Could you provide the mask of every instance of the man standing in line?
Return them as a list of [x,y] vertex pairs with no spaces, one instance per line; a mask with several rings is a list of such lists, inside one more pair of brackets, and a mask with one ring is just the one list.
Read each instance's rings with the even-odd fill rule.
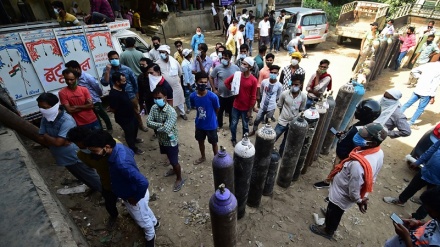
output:
[[190,49],[184,49],[182,54],[184,58],[184,59],[181,64],[182,68],[183,78],[183,83],[185,100],[186,108],[187,106],[186,114],[190,114],[190,110],[194,108],[191,103],[190,96],[192,92],[194,92],[195,85],[193,84],[195,83],[194,79],[194,75],[192,71],[191,59],[192,57],[192,50]]
[[246,57],[241,63],[240,68],[241,72],[236,72],[225,80],[225,84],[226,88],[232,91],[232,94],[236,96],[234,100],[232,111],[232,117],[230,129],[231,131],[231,140],[233,147],[237,143],[236,136],[237,127],[239,119],[242,118],[242,124],[243,130],[242,134],[249,133],[249,118],[252,114],[253,108],[256,102],[257,84],[257,79],[251,74],[251,70],[255,62],[252,57]]
[[252,56],[252,48],[254,40],[255,29],[254,24],[255,20],[255,16],[251,16],[250,15],[249,20],[246,24],[245,29],[246,44],[247,44],[249,48],[249,56]]
[[[230,62],[232,56],[232,52],[228,50],[224,50],[221,61],[222,65],[216,66],[212,71],[209,77],[210,83],[214,93],[219,97],[220,107],[217,116],[218,127],[219,129],[223,127],[223,113],[226,112],[229,116],[229,126],[231,126],[231,119],[232,121],[231,113],[235,97],[229,89],[225,85],[225,80],[236,72],[240,70],[238,66]],[[216,89],[214,80],[217,80],[218,86]]]
[[[194,60],[192,62],[192,73],[194,74],[198,72],[204,72],[208,74],[209,73],[213,63],[211,59],[207,54],[208,48],[206,44],[202,43],[198,45],[198,52],[195,54],[198,54]],[[209,84],[208,86],[208,90],[210,88]]]
[[[257,56],[254,59],[256,64],[257,64],[259,72],[264,66],[264,58],[266,54],[267,50],[267,46],[265,45],[261,45],[259,48],[259,52]],[[258,78],[257,76],[256,78]]]
[[139,128],[146,133],[149,129],[145,127],[142,119],[140,115],[139,101],[138,99],[139,97],[137,79],[133,71],[127,66],[121,64],[119,58],[119,54],[115,51],[110,51],[108,54],[108,58],[110,63],[104,69],[103,75],[101,79],[101,84],[104,86],[110,85],[112,88],[113,84],[111,77],[115,72],[119,72],[123,74],[127,80],[127,83],[125,87],[125,92],[128,96],[132,103],[132,106],[135,112]]
[[406,36],[399,36],[399,40],[402,42],[399,55],[396,60],[395,63],[394,67],[394,71],[396,71],[400,68],[401,62],[411,48],[416,45],[416,40],[414,32],[414,27],[409,27],[407,30]]
[[160,38],[156,36],[154,36],[150,39],[152,39],[153,50],[152,48],[149,52],[150,57],[153,61],[155,64],[159,59],[160,61],[160,57],[158,49],[161,45],[160,42]]
[[200,27],[197,27],[196,30],[196,34],[194,34],[191,40],[191,46],[195,54],[193,55],[197,56],[198,54],[198,50],[199,44],[204,43],[205,43],[204,33],[203,35]]
[[259,22],[258,28],[259,32],[258,38],[259,42],[259,46],[264,45],[269,46],[270,44],[270,39],[269,35],[271,27],[270,24],[271,23],[267,20],[269,19],[269,15],[267,14],[265,14],[263,20]]
[[134,73],[136,77],[140,74],[141,74],[141,72],[139,64],[140,59],[144,57],[144,54],[136,49],[135,45],[136,41],[133,37],[129,37],[125,39],[126,45],[126,50],[121,53],[120,58],[120,63],[130,68]]
[[330,91],[332,87],[332,80],[331,76],[327,71],[329,67],[330,62],[326,59],[324,59],[320,61],[320,62],[318,70],[312,75],[306,88],[307,92],[308,92],[307,96],[307,100],[306,109],[310,108],[312,106],[313,102],[317,101],[326,90]]
[[335,232],[345,211],[357,204],[361,213],[366,213],[368,202],[368,194],[373,191],[373,185],[383,164],[384,154],[379,145],[387,138],[387,132],[380,123],[371,123],[360,129],[353,139],[357,147],[350,152],[349,157],[337,165],[330,174],[328,178],[332,180],[329,191],[329,200],[325,216],[325,227],[314,224],[310,225],[310,230],[314,233],[328,239],[332,239]]
[[217,65],[221,64],[220,61],[222,52],[226,49],[223,47],[221,52],[220,50],[219,52],[220,47],[222,47],[223,46],[222,43],[218,42],[215,46],[215,51],[210,54],[210,57],[213,63],[213,68]]
[[[94,107],[94,111],[100,122],[99,117],[103,119],[106,125],[106,130],[112,133],[112,124],[109,117],[106,112],[102,105],[101,96],[103,95],[102,90],[99,85],[99,84],[94,77],[87,73],[82,71],[79,63],[75,60],[72,60],[65,64],[66,68],[76,71],[79,75],[77,82],[79,86],[85,87],[88,89],[91,96]],[[103,125],[100,123],[101,127]]]
[[215,26],[216,31],[217,30],[220,30],[220,20],[219,15],[215,7],[215,4],[213,3],[211,3],[211,13],[212,13]]
[[439,50],[438,44],[434,43],[435,35],[433,34],[429,34],[426,41],[422,46],[420,50],[413,59],[412,62],[414,64],[414,68],[424,64],[428,63],[432,57],[436,54],[440,53],[440,48]]
[[161,58],[156,62],[159,66],[163,76],[168,83],[169,83],[173,90],[173,107],[177,107],[179,112],[180,117],[186,121],[188,119],[185,112],[184,105],[185,101],[184,94],[181,84],[182,69],[179,63],[172,57],[170,57],[170,47],[167,45],[163,45],[159,47],[160,56]]
[[[413,126],[415,122],[420,116],[424,111],[428,104],[434,104],[435,100],[435,95],[440,82],[440,59],[439,61],[427,63],[416,68],[411,71],[413,77],[417,78],[418,82],[409,100],[401,107],[402,113],[413,104],[417,101],[420,100],[418,107],[416,111],[408,123]],[[416,129],[419,127],[415,126],[413,127]]]
[[37,99],[39,109],[43,116],[40,123],[39,134],[40,142],[45,144],[48,147],[58,166],[64,166],[72,175],[85,184],[93,191],[101,191],[102,189],[99,177],[95,170],[87,166],[80,161],[77,156],[78,147],[67,140],[67,135],[68,131],[76,126],[75,121],[71,115],[59,108],[59,100],[57,96],[51,93],[42,93]]
[[101,129],[101,126],[93,110],[93,105],[92,98],[89,91],[86,87],[78,86],[77,83],[77,77],[78,73],[75,71],[70,69],[66,69],[62,71],[67,86],[59,91],[59,96],[61,104],[65,107],[66,111],[74,118],[78,126],[83,126],[90,129]]
[[177,51],[174,54],[174,58],[178,61],[179,65],[180,63],[181,65],[184,60],[183,51],[183,45],[182,41],[178,40],[174,42],[175,47]]
[[[239,47],[239,54],[235,63],[238,67],[240,67],[242,62],[245,58],[249,56],[249,49],[248,45],[244,44]],[[251,73],[255,78],[259,78],[259,70],[258,66],[254,61],[253,66],[251,69]]]
[[117,143],[109,133],[102,131],[92,133],[85,139],[85,144],[92,154],[98,157],[108,157],[109,170],[111,182],[111,189],[116,196],[122,199],[127,210],[136,223],[143,229],[146,240],[146,247],[154,247],[155,237],[155,230],[161,225],[148,205],[149,199],[149,190],[148,192],[149,183],[146,177],[142,175],[137,166],[132,150],[120,143]]
[[236,47],[240,47],[241,45],[245,43],[244,36],[243,32],[244,34],[245,25],[241,24],[240,26],[239,24],[239,28],[234,38],[236,43]]
[[392,19],[388,21],[385,27],[381,32],[380,34],[384,37],[389,38],[387,37],[392,37],[394,35],[395,29],[393,25],[394,24],[394,20]]

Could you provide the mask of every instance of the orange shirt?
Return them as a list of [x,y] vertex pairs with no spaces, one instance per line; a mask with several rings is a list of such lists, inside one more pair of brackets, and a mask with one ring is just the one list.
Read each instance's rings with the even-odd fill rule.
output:
[[[59,94],[60,102],[63,105],[68,105],[72,106],[79,105],[86,105],[88,100],[92,101],[90,93],[87,88],[81,86],[77,86],[76,90],[72,90],[66,87],[60,90],[58,94]],[[89,124],[98,120],[95,114],[92,109],[85,109],[81,111],[71,114],[75,120],[78,126]]]
[[265,79],[269,79],[269,75],[270,73],[269,69],[266,64],[260,71],[259,74],[258,83],[258,87],[262,86],[261,85],[261,82]]

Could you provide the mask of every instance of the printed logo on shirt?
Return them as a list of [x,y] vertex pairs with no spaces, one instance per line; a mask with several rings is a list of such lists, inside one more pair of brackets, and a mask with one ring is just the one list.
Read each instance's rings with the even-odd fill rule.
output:
[[199,117],[197,118],[202,119],[203,119],[203,120],[207,118],[207,114],[205,109],[203,109],[205,108],[201,106],[197,108],[199,115]]

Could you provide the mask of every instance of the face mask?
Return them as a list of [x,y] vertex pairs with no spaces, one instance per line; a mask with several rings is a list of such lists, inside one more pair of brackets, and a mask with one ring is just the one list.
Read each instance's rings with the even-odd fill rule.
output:
[[322,74],[326,73],[327,70],[325,69],[321,69],[320,72]]
[[146,73],[148,71],[147,68],[148,67],[140,67],[140,69],[142,73]]
[[160,46],[160,44],[153,44],[153,47],[157,50]]
[[246,58],[247,55],[245,54],[240,54],[239,57],[239,59],[243,59]]
[[430,45],[432,42],[433,41],[427,41],[427,45]]
[[223,64],[226,68],[229,64],[229,61],[225,59],[221,59],[222,66]]
[[300,89],[298,86],[293,86],[295,87],[291,87],[291,92],[294,93],[298,92]]
[[92,159],[96,160],[100,160],[101,158],[105,157],[107,153],[105,149],[103,149],[102,154],[98,154],[92,153],[90,154]]
[[83,153],[87,154],[91,154],[91,151],[87,149],[80,149]]
[[58,9],[54,9],[55,14],[58,15],[59,13]]
[[277,78],[277,74],[270,73],[269,77],[271,81],[272,80],[276,80]]
[[382,99],[380,101],[380,106],[382,107],[386,107],[384,108],[391,106],[396,103],[396,100],[392,99],[387,99],[389,98],[382,97]]
[[160,56],[162,60],[166,60],[168,57],[168,55],[164,53],[160,53]]
[[178,47],[177,49],[178,51],[182,51],[182,47]]
[[353,137],[353,142],[355,145],[356,146],[363,147],[367,146],[367,140],[365,140],[361,135],[360,137],[359,133],[355,133],[357,134]]
[[218,58],[221,59],[222,57],[222,53],[220,51],[218,54]]
[[77,81],[74,81],[76,82],[67,86],[70,88],[75,88],[77,85]]
[[127,84],[126,81],[125,83],[121,84],[123,83],[120,83],[119,87],[124,90]]
[[110,59],[110,64],[115,67],[118,67],[120,64],[119,59],[112,59],[111,61]]
[[291,62],[292,65],[295,66],[300,62],[296,59],[292,59]]
[[55,120],[58,114],[59,110],[59,103],[58,103],[52,107],[48,109],[39,108],[41,109],[39,109],[43,116],[47,121],[51,122]]
[[200,36],[201,34],[201,32],[196,32],[196,34]]
[[164,99],[154,99],[154,103],[160,107],[161,107],[161,108],[165,106],[165,102]]
[[248,68],[242,65],[240,67],[241,72],[245,72],[248,71]]
[[207,89],[207,84],[201,83],[203,84],[197,84],[197,86],[196,86],[198,91],[205,91],[206,87]]
[[390,27],[392,25],[388,24],[387,23],[386,27]]
[[268,67],[272,66],[273,63],[266,62],[267,67]]

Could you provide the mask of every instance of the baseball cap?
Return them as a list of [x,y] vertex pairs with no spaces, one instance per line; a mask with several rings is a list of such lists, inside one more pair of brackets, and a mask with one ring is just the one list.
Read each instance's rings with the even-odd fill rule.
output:
[[377,123],[371,123],[364,126],[364,128],[368,133],[371,136],[378,141],[382,142],[383,141],[385,140],[387,136],[387,132],[382,125],[383,124]]
[[183,56],[185,57],[188,56],[191,52],[192,54],[192,49],[184,49],[182,52]]
[[376,22],[374,22],[369,25],[373,26],[378,26],[378,23]]

